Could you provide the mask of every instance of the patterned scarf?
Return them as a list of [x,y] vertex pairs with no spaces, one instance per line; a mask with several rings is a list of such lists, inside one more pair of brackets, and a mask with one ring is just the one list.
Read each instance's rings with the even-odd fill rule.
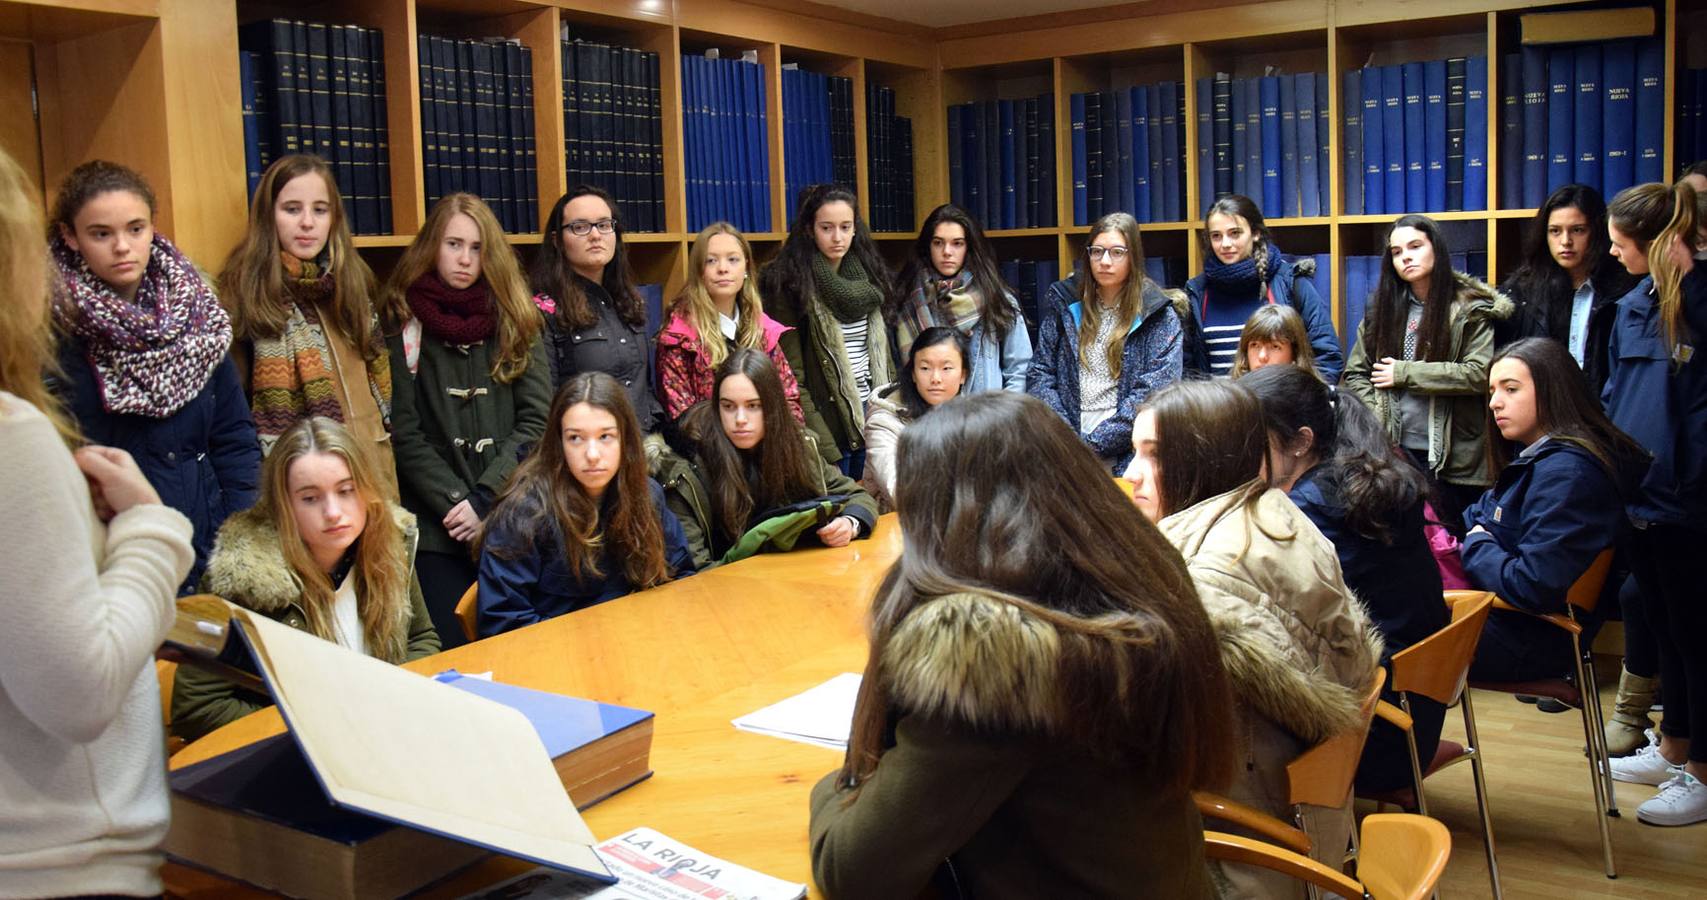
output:
[[53,305],[55,323],[83,343],[107,412],[165,418],[177,412],[198,395],[229,349],[233,329],[210,284],[168,239],[156,233],[135,298],[128,302],[91,271],[83,257],[56,235],[51,241],[51,250],[60,278]]
[[864,320],[882,304],[883,290],[870,280],[856,257],[851,252],[842,258],[839,269],[833,269],[822,253],[812,253],[812,272],[818,298],[838,321],[852,323]]
[[485,282],[481,280],[464,289],[457,289],[445,283],[436,271],[429,271],[410,285],[406,292],[408,305],[426,333],[450,345],[464,346],[490,339],[496,331],[497,315]]
[[896,336],[900,354],[905,356],[918,335],[928,328],[943,325],[954,327],[970,339],[980,320],[982,297],[973,282],[970,271],[964,268],[949,280],[925,276],[913,289],[897,315]]
[[[281,434],[302,418],[319,415],[344,423],[343,409],[335,386],[333,354],[321,321],[320,307],[336,293],[333,277],[322,261],[304,262],[285,252],[281,257],[286,268],[285,287],[294,304],[283,329],[277,337],[255,339],[252,344],[251,408],[263,449],[268,452]],[[366,365],[368,385],[383,418],[389,423],[392,386],[388,355],[377,325],[372,330],[374,345],[367,350],[376,354]]]

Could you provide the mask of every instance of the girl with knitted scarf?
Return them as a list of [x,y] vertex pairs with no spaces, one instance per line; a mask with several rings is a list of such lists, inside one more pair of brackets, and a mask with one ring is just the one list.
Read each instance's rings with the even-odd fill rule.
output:
[[419,519],[420,545],[415,564],[429,613],[447,648],[462,643],[463,633],[454,612],[457,601],[478,576],[472,549],[481,525],[520,458],[542,436],[553,393],[549,366],[541,336],[543,325],[509,241],[487,204],[469,193],[455,193],[440,199],[399,261],[386,286],[382,313],[395,383],[393,421],[402,504]]
[[890,275],[857,209],[857,197],[845,188],[824,183],[806,190],[779,255],[763,272],[761,290],[766,312],[789,330],[779,340],[792,372],[801,383],[801,405],[809,429],[816,435],[822,456],[856,480],[863,473],[865,405],[874,388],[895,380],[890,348],[881,312]]
[[383,338],[373,306],[375,280],[371,270],[355,251],[338,187],[330,167],[317,156],[295,154],[280,158],[262,175],[251,203],[249,224],[243,239],[227,259],[218,278],[219,293],[233,321],[233,357],[247,392],[263,453],[267,453],[286,430],[305,417],[325,416],[343,424],[360,440],[374,446],[381,481],[388,497],[396,497],[396,476],[390,447],[391,375]]
[[234,365],[227,356],[233,327],[208,281],[166,237],[154,232],[155,197],[142,175],[111,162],[91,161],[75,168],[61,185],[55,206],[50,248],[59,280],[51,312],[61,339],[62,399],[89,441],[128,450],[166,504],[185,514],[193,525],[196,560],[179,592],[192,592],[211,551],[214,533],[229,514],[249,507],[255,501],[261,453]]

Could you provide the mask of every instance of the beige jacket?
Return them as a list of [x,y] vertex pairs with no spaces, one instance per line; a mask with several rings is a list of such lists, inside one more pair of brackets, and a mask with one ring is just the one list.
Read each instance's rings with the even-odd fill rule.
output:
[[878,502],[881,512],[889,512],[895,508],[893,499],[896,480],[895,455],[901,433],[910,422],[897,382],[879,388],[873,395],[869,403],[864,433],[867,454],[864,473],[861,482]]

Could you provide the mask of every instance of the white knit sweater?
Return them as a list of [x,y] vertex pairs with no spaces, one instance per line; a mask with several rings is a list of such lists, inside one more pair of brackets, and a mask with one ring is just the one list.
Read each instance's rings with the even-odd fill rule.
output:
[[93,514],[87,482],[48,420],[33,405],[0,391],[0,596],[0,898],[101,894],[155,895],[161,892],[159,847],[169,821],[161,707],[151,656],[173,620],[175,590],[192,563],[191,525],[181,513],[158,504],[134,507],[103,526]]

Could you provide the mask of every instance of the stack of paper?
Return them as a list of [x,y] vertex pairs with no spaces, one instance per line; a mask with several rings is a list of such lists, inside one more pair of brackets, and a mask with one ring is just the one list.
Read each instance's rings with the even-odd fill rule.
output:
[[742,730],[774,736],[832,749],[846,750],[856,700],[862,677],[857,673],[844,673],[802,693],[733,720],[735,727]]

